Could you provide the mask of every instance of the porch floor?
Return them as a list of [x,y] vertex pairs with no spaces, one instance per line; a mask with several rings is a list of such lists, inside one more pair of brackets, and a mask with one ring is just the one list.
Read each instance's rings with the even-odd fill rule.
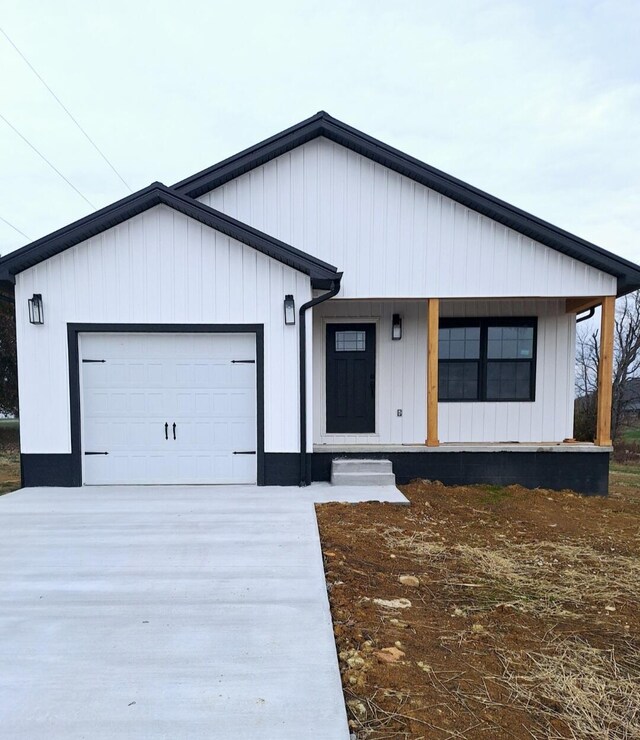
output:
[[405,452],[426,453],[473,452],[548,452],[569,453],[573,452],[610,453],[613,447],[608,446],[598,446],[593,443],[580,442],[576,443],[554,442],[483,442],[470,442],[466,443],[442,443],[437,447],[429,447],[423,444],[346,444],[342,445],[330,444],[314,444],[313,451],[317,453],[352,453],[356,452],[369,453],[394,453]]

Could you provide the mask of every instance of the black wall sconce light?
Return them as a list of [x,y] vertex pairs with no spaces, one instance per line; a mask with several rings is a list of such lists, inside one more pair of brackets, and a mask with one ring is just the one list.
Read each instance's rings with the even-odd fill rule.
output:
[[32,298],[28,300],[29,319],[30,323],[40,325],[44,324],[44,316],[42,296],[41,294],[33,294]]
[[400,340],[402,337],[402,317],[398,314],[393,314],[392,319],[392,340]]
[[295,304],[293,295],[287,293],[284,300],[284,319],[286,325],[295,325]]

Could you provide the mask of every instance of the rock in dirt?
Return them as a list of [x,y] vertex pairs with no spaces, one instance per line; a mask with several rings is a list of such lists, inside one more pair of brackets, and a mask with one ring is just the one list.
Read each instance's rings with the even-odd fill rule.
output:
[[396,618],[390,618],[389,623],[395,627],[402,628],[407,628],[409,627],[409,623],[398,619]]
[[365,664],[364,659],[358,656],[355,656],[348,659],[347,662],[348,666],[355,669],[361,669]]
[[358,700],[351,700],[346,703],[353,715],[358,721],[363,722],[367,719],[367,711],[366,707],[364,703]]
[[376,598],[372,600],[377,605],[387,609],[403,609],[411,607],[412,605],[410,600],[405,598],[389,599],[382,599]]
[[417,587],[420,585],[420,581],[417,577],[410,575],[401,575],[398,580],[402,584],[406,586],[413,587]]
[[390,663],[396,662],[402,659],[406,654],[402,651],[395,647],[388,647],[380,650],[375,653],[376,657],[385,662]]

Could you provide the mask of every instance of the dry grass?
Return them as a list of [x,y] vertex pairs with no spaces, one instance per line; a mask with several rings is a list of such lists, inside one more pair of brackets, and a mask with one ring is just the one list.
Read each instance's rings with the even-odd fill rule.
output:
[[[546,541],[535,543],[514,543],[506,541],[491,547],[487,546],[458,545],[447,546],[430,538],[430,533],[415,533],[408,535],[395,528],[382,531],[385,542],[410,556],[427,569],[439,571],[441,575],[440,583],[458,593],[466,591],[473,593],[472,604],[466,607],[466,611],[480,611],[505,605],[536,616],[574,616],[587,615],[592,619],[595,612],[607,613],[619,600],[640,602],[640,562],[639,558],[600,552],[587,544],[569,544]],[[449,577],[452,560],[456,560],[455,579]],[[467,574],[461,579],[460,571]]]
[[640,660],[637,648],[628,643],[626,651],[594,648],[581,638],[573,637],[549,643],[544,652],[500,653],[504,663],[504,674],[498,680],[508,687],[513,698],[528,708],[540,713],[545,721],[536,736],[542,738],[588,738],[596,740],[625,740],[640,737]]
[[21,484],[20,477],[20,471],[19,454],[16,452],[0,452],[0,495],[19,489]]

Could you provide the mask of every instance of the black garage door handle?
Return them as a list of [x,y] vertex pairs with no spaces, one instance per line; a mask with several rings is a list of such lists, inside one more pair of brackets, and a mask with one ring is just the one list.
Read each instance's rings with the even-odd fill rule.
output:
[[174,421],[173,426],[173,439],[176,440],[176,424]]

